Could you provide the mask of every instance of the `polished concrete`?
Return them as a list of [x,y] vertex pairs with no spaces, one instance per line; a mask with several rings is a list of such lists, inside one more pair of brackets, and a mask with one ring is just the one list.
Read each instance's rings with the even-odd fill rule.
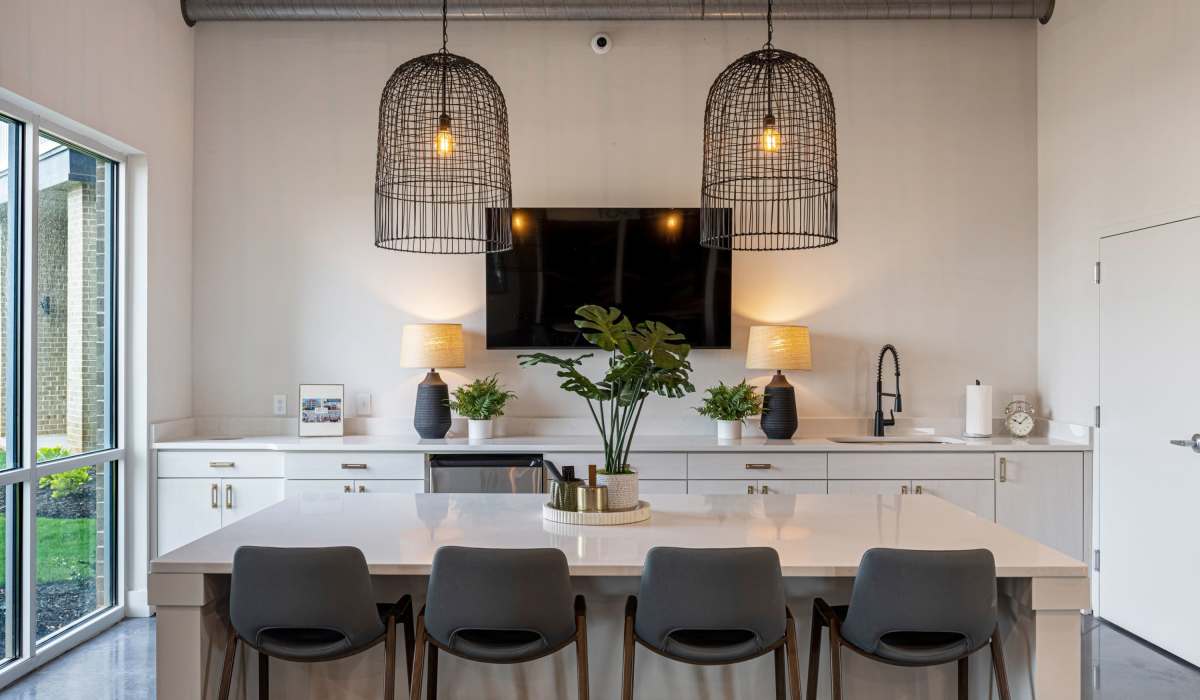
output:
[[[120,700],[142,700],[154,697],[155,677],[154,653],[155,625],[152,618],[126,620],[75,650],[54,661],[0,693],[0,699],[70,700],[81,698]],[[1200,671],[1166,656],[1114,627],[1094,618],[1086,618],[1083,626],[1084,700],[1193,700],[1200,697]]]

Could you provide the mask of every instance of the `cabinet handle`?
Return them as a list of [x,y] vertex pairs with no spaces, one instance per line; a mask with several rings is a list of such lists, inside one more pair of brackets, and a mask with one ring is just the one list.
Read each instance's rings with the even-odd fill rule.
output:
[[357,489],[359,493],[365,493],[367,490],[365,485],[359,485]]
[[210,461],[209,464],[210,468],[235,468],[235,461]]
[[915,492],[918,496],[923,494],[923,488],[921,485],[917,485],[916,487],[915,485]]
[[902,485],[901,488],[901,494],[906,496],[909,492],[909,487],[906,485]]
[[744,467],[748,470],[768,470],[772,468],[772,464],[768,463],[747,463]]
[[226,509],[233,509],[233,488],[231,484],[227,484],[225,488],[225,505]]
[[766,496],[769,492],[768,486],[763,484],[760,488],[760,493]]
[[218,493],[219,488],[217,483],[213,483],[211,486],[211,506],[214,510],[219,508]]
[[346,484],[348,485],[344,485],[344,493],[351,493],[352,489],[351,485]]
[[755,485],[751,484],[747,486],[747,494],[752,495],[755,493],[754,486]]
[[1004,483],[1007,481],[1007,458],[1003,457],[999,457],[999,482]]
[[340,465],[342,469],[350,469],[363,470],[367,469],[367,464],[363,463],[344,463]]

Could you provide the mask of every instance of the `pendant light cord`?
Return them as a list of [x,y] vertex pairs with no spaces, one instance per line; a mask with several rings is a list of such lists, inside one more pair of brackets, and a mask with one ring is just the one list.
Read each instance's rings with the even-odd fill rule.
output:
[[442,57],[441,76],[440,94],[441,110],[442,115],[446,116],[447,90],[447,57],[448,29],[447,24],[448,8],[447,10],[448,0],[443,0],[442,5],[442,36],[443,42],[441,50]]
[[773,0],[768,0],[767,17],[768,38],[763,48],[766,49],[773,48]]
[[443,0],[442,5],[442,37],[443,41],[441,50],[444,54],[447,50],[448,37],[447,18],[448,9],[447,8],[448,0]]

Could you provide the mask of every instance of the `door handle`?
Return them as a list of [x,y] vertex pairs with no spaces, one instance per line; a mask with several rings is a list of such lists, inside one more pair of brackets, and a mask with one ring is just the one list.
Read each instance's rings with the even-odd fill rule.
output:
[[906,496],[909,492],[909,487],[906,485],[902,485],[901,488],[901,494]]
[[769,492],[768,486],[763,484],[760,488],[760,493],[766,496]]
[[916,487],[915,485],[915,492],[918,496],[923,494],[923,488],[921,485],[917,485]]
[[999,474],[998,478],[999,482],[1003,483],[1007,482],[1007,458],[1003,457],[999,457]]
[[364,493],[368,490],[367,489],[365,485],[359,485],[357,489],[359,493]]
[[209,464],[210,468],[235,468],[235,461],[210,461]]
[[1171,440],[1170,442],[1172,445],[1184,447],[1190,447],[1195,452],[1200,453],[1200,432],[1192,436],[1190,440]]
[[344,485],[344,493],[351,493],[352,489],[351,485],[347,484],[348,485]]
[[768,470],[773,466],[769,463],[747,463],[744,467],[748,470]]
[[233,488],[231,484],[227,484],[225,488],[225,505],[226,509],[233,509]]
[[752,496],[755,492],[754,485],[750,483],[747,487],[747,494]]
[[352,469],[363,470],[367,469],[367,464],[363,463],[344,463],[340,465],[342,469]]
[[219,508],[218,493],[219,488],[217,483],[213,483],[211,486],[211,506],[214,510]]

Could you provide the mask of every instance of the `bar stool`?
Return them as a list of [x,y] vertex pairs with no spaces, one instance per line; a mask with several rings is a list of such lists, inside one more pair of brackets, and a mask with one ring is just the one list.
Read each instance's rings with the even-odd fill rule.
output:
[[957,661],[958,699],[967,700],[969,689],[969,655],[989,645],[1001,700],[1010,700],[1002,647],[997,625],[997,590],[994,558],[989,550],[925,551],[876,548],[867,551],[861,559],[849,606],[831,606],[819,597],[814,602],[808,678],[808,696],[813,699],[817,690],[822,627],[829,627],[832,694],[833,700],[841,700],[840,649],[843,645],[868,658],[895,666],[926,667]]
[[[666,658],[694,665],[724,665],[750,660],[774,651],[776,698],[782,700],[789,689],[791,700],[801,700],[795,622],[787,605],[778,554],[771,547],[707,549],[656,547],[647,552],[638,595],[627,598],[624,628],[623,700],[633,698],[635,642]],[[787,680],[783,673],[786,654]]]
[[576,647],[578,698],[585,700],[589,697],[585,597],[573,596],[566,556],[559,549],[500,549],[442,546],[434,555],[426,603],[417,617],[415,658],[410,683],[411,700],[420,700],[422,691],[421,675],[423,667],[427,668],[428,699],[437,700],[437,658],[440,650],[471,661],[496,664],[509,664],[530,661],[555,653],[573,642]]
[[269,698],[269,658],[308,663],[329,661],[355,655],[383,641],[386,654],[385,699],[393,700],[395,693],[396,647],[396,621],[403,623],[406,663],[410,681],[413,651],[412,606],[408,594],[393,604],[375,604],[370,577],[363,553],[355,547],[285,548],[242,546],[234,554],[229,603],[230,628],[218,698],[228,699],[239,640],[259,653],[259,699]]

